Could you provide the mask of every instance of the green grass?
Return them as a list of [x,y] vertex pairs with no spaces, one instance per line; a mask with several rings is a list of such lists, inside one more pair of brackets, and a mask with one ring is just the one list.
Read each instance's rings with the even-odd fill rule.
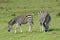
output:
[[[56,14],[60,12],[60,0],[12,0],[6,1],[2,0],[4,1],[0,1],[0,40],[60,40],[60,17],[58,16],[57,18]],[[11,32],[8,32],[7,29],[8,24],[9,20],[13,18],[18,15],[22,14],[26,14],[24,13],[30,13],[35,15],[33,15],[34,17],[34,24],[32,28],[32,33],[30,33],[26,30],[28,30],[28,25],[26,24],[21,26],[23,26],[23,33],[20,33],[20,31],[21,30],[17,29],[17,34],[14,34],[14,30],[12,28]],[[52,29],[54,30],[46,33],[47,32],[40,32],[39,29],[40,31],[39,26],[40,26],[38,21],[38,17],[37,14],[39,10],[44,10],[49,12],[52,18],[50,24],[50,29]],[[14,27],[16,26],[15,24]]]

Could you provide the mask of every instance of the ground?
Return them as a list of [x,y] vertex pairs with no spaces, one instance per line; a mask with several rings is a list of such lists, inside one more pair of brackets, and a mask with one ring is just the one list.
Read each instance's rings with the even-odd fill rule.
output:
[[[60,0],[1,0],[3,1],[0,0],[0,40],[60,40],[60,17],[58,16],[55,15],[59,13],[60,13]],[[21,26],[23,26],[23,32],[22,34],[19,29],[18,27],[17,32],[18,33],[14,34],[14,29],[10,30],[12,31],[10,32],[9,33],[7,28],[9,20],[13,18],[18,15],[25,14],[25,13],[29,13],[33,14],[34,18],[34,23],[32,29],[32,33],[29,33],[28,30],[28,25],[26,24]],[[49,27],[49,29],[52,31],[46,32],[40,32],[40,27],[42,26],[39,25],[38,18],[38,14],[37,13],[41,10],[43,10],[48,11],[51,16],[51,21]],[[14,28],[16,25],[13,26],[13,27]]]

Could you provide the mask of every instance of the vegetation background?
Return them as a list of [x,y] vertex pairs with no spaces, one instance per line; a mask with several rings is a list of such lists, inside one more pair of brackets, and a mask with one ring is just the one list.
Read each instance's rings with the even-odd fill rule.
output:
[[[0,0],[0,40],[60,40],[60,17],[59,16],[55,16],[59,13],[60,13],[60,0]],[[14,34],[14,29],[11,30],[11,32],[8,32],[7,28],[9,20],[10,20],[16,16],[18,15],[25,14],[25,13],[29,13],[33,14],[34,18],[34,24],[32,28],[32,33],[30,33],[26,30],[28,30],[28,25],[26,24],[21,26],[23,26],[23,33],[20,33],[19,27],[17,30],[17,34]],[[52,29],[52,31],[46,32],[40,32],[40,26],[38,20],[38,16],[37,15],[39,14],[37,14],[40,10],[44,10],[49,12],[51,16],[51,21],[49,27],[50,25],[50,29]],[[13,26],[13,27],[14,28],[16,25]]]

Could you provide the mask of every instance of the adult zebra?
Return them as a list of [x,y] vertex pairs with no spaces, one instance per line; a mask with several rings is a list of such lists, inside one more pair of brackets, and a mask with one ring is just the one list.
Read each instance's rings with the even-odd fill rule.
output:
[[38,16],[38,17],[40,24],[42,27],[41,26],[41,31],[43,31],[47,32],[49,27],[49,24],[51,20],[51,17],[49,13],[45,11],[39,11]]

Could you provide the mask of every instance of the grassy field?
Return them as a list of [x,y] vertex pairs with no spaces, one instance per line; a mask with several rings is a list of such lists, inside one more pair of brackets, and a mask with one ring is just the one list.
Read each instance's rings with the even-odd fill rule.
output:
[[[0,40],[60,40],[60,17],[55,15],[60,12],[60,0],[0,0]],[[34,24],[32,29],[32,33],[30,33],[26,30],[28,30],[28,25],[26,24],[21,26],[23,26],[23,34],[22,32],[21,34],[19,29],[17,29],[17,34],[14,34],[14,30],[12,28],[11,32],[9,32],[7,31],[8,21],[16,16],[21,14],[25,14],[26,13],[30,13],[35,15],[33,15],[34,17]],[[44,10],[49,12],[51,16],[52,20],[51,18],[50,27],[50,29],[54,29],[52,31],[46,32],[40,32],[39,29],[40,31],[39,26],[40,26],[38,20],[37,16],[38,18],[37,14],[39,10]],[[15,26],[16,25],[12,26],[15,27]]]

